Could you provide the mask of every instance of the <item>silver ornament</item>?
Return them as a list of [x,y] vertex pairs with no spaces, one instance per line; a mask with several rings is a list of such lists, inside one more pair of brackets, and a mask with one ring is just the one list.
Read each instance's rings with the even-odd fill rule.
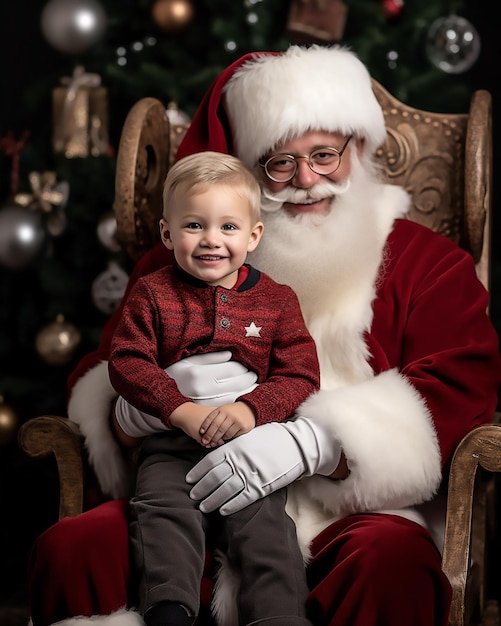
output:
[[100,41],[106,31],[107,21],[106,13],[100,3],[96,0],[50,0],[44,8],[41,17],[41,29],[48,42],[59,51],[68,54],[77,54],[85,51]]
[[97,234],[99,239],[103,246],[112,251],[119,251],[121,248],[117,238],[117,223],[115,215],[113,211],[110,211],[100,218],[97,228]]
[[118,308],[124,295],[128,280],[128,275],[117,263],[112,261],[106,271],[97,276],[92,285],[92,297],[94,304],[98,310],[105,314],[110,315]]
[[479,34],[471,23],[463,17],[452,14],[446,17],[439,18],[432,23],[427,33],[426,53],[430,61],[441,70],[447,73],[454,74],[465,72],[473,66],[479,57],[481,46]]
[[185,112],[179,109],[176,103],[172,101],[168,105],[166,110],[166,114],[168,118],[171,125],[184,125],[190,123],[191,119]]
[[42,247],[46,239],[46,232],[42,216],[38,211],[15,205],[0,208],[0,264],[13,269],[18,269],[25,266],[35,259]]

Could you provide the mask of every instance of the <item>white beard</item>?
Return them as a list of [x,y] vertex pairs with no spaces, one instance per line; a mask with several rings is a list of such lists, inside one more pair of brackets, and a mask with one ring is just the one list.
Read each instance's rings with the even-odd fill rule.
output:
[[[334,196],[327,216],[321,216],[307,213],[292,217],[283,210],[263,211],[262,218],[265,225],[264,235],[256,251],[249,255],[249,262],[272,277],[275,281],[290,285],[298,296],[305,321],[316,343],[321,373],[321,388],[327,389],[362,381],[372,376],[364,333],[370,330],[373,315],[372,302],[376,293],[376,283],[382,263],[386,240],[395,218],[403,213],[407,206],[407,197],[402,189],[379,183],[353,158],[350,184],[343,194]],[[332,197],[331,192],[323,197]]]
[[[305,213],[294,217],[274,206],[269,212],[269,200],[265,201],[262,217],[265,225],[264,235],[256,251],[249,255],[249,262],[279,282],[288,284],[297,292],[306,321],[326,311],[344,310],[346,299],[360,287],[360,278],[369,274],[374,282],[381,257],[382,243],[375,233],[378,209],[375,198],[379,197],[382,185],[376,181],[355,161],[352,167],[352,174],[349,186],[344,186],[340,195],[333,196],[330,213],[326,216]],[[330,186],[325,185],[307,191],[312,199],[334,195],[325,191]],[[282,203],[286,199],[282,191]]]

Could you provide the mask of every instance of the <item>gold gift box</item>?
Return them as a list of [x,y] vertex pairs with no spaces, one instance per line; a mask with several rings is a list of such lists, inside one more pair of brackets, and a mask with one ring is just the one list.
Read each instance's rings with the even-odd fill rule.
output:
[[97,75],[75,71],[73,78],[61,80],[69,85],[53,88],[52,97],[53,127],[53,148],[55,153],[63,154],[68,158],[98,156],[106,153],[108,148],[108,93],[106,87],[84,84],[91,82],[95,83]]

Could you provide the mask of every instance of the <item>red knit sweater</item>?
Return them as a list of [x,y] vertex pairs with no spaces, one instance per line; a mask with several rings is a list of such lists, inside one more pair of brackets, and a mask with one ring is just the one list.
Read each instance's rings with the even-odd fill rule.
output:
[[176,267],[165,267],[138,280],[131,291],[113,338],[109,366],[110,379],[117,392],[140,410],[160,417],[168,426],[170,415],[176,407],[190,400],[180,393],[175,382],[164,370],[167,366],[191,355],[226,350],[231,350],[234,359],[257,373],[259,387],[241,397],[254,409],[258,424],[288,419],[303,400],[319,387],[319,365],[313,340],[306,328],[297,297],[290,287],[276,283],[267,275],[247,266],[250,274],[235,290],[210,286],[186,274]]

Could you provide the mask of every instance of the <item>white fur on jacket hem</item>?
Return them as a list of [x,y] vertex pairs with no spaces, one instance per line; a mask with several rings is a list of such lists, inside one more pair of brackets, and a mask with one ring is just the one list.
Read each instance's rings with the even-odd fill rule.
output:
[[[79,617],[71,618],[54,623],[52,626],[84,626],[87,624],[92,624],[92,626],[144,626],[144,621],[140,615],[136,612],[131,610],[122,609],[110,615],[106,616],[97,615],[90,617]],[[27,626],[33,626],[31,618]]]
[[234,626],[239,623],[238,614],[238,597],[241,579],[241,574],[237,567],[235,567],[225,553],[217,549],[214,554],[215,559],[218,564],[218,568],[211,607],[211,612],[218,626]]
[[[308,399],[299,409],[300,414],[309,417],[335,439],[339,441],[348,461],[351,473],[346,480],[336,481],[320,476],[305,478],[289,486],[287,508],[296,523],[298,535],[303,553],[307,555],[310,542],[318,533],[335,520],[351,513],[401,509],[407,509],[434,497],[441,482],[441,460],[437,437],[431,417],[421,396],[405,377],[395,370],[389,370],[363,382],[332,390],[319,391]],[[410,511],[401,510],[403,516],[412,518]]]
[[129,481],[130,471],[127,467],[124,456],[112,434],[109,422],[111,404],[118,395],[112,386],[109,378],[107,361],[103,361],[83,375],[74,387],[68,405],[68,418],[78,424],[85,439],[85,444],[89,454],[89,461],[95,472],[103,492],[115,499],[128,498],[131,494]]

